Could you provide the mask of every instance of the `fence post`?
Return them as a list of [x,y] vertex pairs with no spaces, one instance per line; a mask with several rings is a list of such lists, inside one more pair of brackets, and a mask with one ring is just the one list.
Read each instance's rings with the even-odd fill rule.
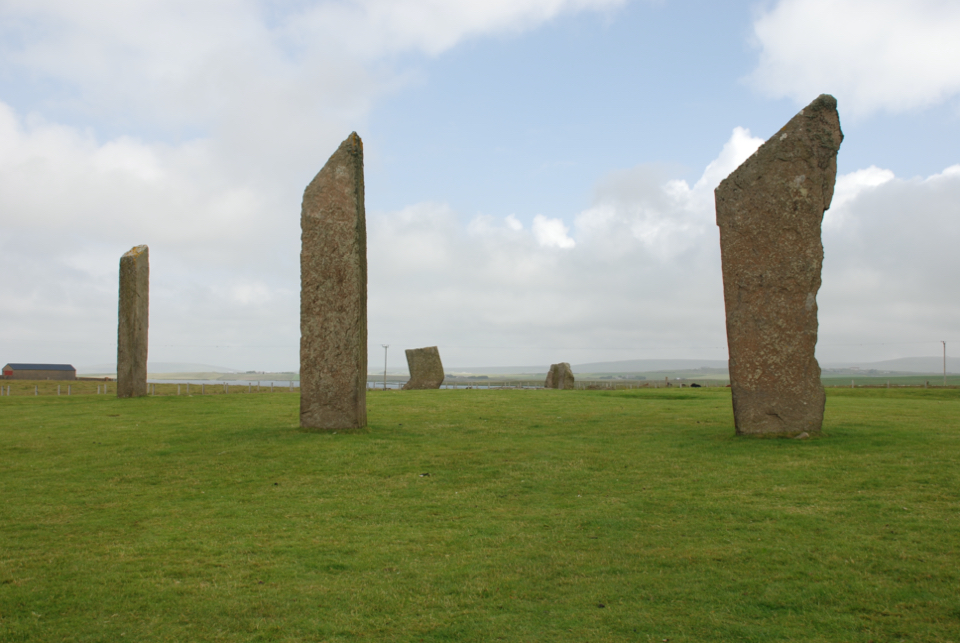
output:
[[70,396],[71,394],[71,385],[68,385],[68,390],[67,395]]
[[57,387],[57,395],[59,396],[61,393],[61,387],[59,384]]
[[204,383],[201,383],[201,395],[205,394],[204,393]]
[[177,387],[177,396],[180,396],[181,392],[181,386],[178,382]]
[[39,395],[38,394],[38,387],[39,386],[35,385],[35,396]]

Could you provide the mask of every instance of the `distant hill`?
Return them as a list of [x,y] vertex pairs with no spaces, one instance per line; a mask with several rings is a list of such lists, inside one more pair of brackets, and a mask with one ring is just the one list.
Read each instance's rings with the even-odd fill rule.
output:
[[[837,362],[821,364],[822,369],[837,369],[845,371],[855,369],[863,371],[874,370],[884,372],[897,372],[923,374],[938,374],[943,373],[943,356],[932,356],[930,357],[911,357],[873,362]],[[960,357],[948,357],[946,366],[948,373],[960,373]]]
[[[585,363],[571,365],[574,373],[586,374],[603,373],[661,373],[684,372],[702,369],[726,371],[728,365],[727,360],[695,359],[639,359],[618,361]],[[822,370],[858,371],[866,373],[872,370],[882,373],[938,374],[943,372],[943,357],[911,357],[872,362],[841,362],[821,363]],[[530,374],[545,374],[549,368],[549,364],[524,366],[464,367],[447,367],[446,372],[452,374],[501,375]],[[960,373],[960,357],[947,357],[947,373]],[[371,366],[370,373],[377,373],[376,367]]]
[[727,369],[728,363],[727,359],[719,360],[689,359],[640,359],[620,361],[587,363],[572,366],[575,373],[630,373],[657,372],[704,369]]
[[[697,370],[702,368],[713,369],[727,369],[727,360],[679,359],[642,359],[578,364],[571,365],[574,373],[636,373]],[[535,366],[465,367],[450,367],[445,369],[447,373],[488,374],[545,374],[549,369],[549,364]],[[375,371],[371,366],[371,373]]]
[[[156,362],[148,361],[148,373],[235,373],[239,371],[225,367],[210,365],[190,363]],[[116,364],[101,364],[97,365],[78,367],[77,372],[84,375],[101,374],[116,374]]]

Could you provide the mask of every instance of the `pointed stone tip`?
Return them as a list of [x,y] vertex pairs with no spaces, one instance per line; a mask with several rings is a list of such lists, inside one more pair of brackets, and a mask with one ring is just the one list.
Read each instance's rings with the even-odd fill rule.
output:
[[345,142],[360,149],[360,151],[363,151],[363,145],[362,140],[354,130],[347,138]]
[[820,109],[828,109],[837,110],[837,99],[833,96],[829,94],[822,94],[812,101],[808,107],[815,110]]

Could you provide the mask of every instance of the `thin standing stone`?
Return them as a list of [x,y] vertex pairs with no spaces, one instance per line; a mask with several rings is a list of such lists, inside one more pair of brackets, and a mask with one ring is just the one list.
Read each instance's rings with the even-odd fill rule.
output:
[[367,271],[362,141],[356,133],[350,133],[305,190],[302,205],[300,391],[300,425],[309,429],[340,429],[363,427],[366,423],[367,336]]
[[141,245],[133,248],[121,257],[119,275],[119,312],[118,335],[117,380],[117,397],[122,398],[143,396],[147,395],[147,369],[149,302],[149,254],[147,245]]
[[721,252],[732,399],[737,434],[796,436],[801,433],[820,434],[825,398],[815,351],[818,329],[816,296],[820,287],[823,254],[821,220],[832,199],[836,175],[836,157],[843,137],[834,97],[822,94],[793,118],[718,186],[715,192],[717,223],[720,229]]

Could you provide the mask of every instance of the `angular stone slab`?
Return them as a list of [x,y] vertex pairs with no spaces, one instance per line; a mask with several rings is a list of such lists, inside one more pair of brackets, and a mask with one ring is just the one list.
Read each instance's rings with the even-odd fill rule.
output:
[[121,257],[119,271],[118,353],[117,358],[117,398],[147,396],[148,321],[149,323],[149,249],[145,244],[134,247]]
[[546,378],[544,387],[550,389],[574,389],[575,381],[570,364],[565,363],[552,364]]
[[304,192],[301,217],[302,241],[301,259],[300,426],[309,429],[342,429],[363,427],[366,423],[367,337],[367,268],[362,140],[354,131],[337,149]]
[[716,217],[720,232],[722,268],[732,394],[736,433],[787,436],[821,432],[825,398],[815,353],[818,329],[816,296],[820,287],[823,252],[820,229],[824,212],[831,205],[836,175],[836,157],[843,137],[834,96],[821,95],[792,119],[715,189]]
[[445,378],[444,372],[438,348],[434,346],[415,349],[409,349],[405,350],[406,357],[411,378],[403,385],[402,390],[439,389]]

